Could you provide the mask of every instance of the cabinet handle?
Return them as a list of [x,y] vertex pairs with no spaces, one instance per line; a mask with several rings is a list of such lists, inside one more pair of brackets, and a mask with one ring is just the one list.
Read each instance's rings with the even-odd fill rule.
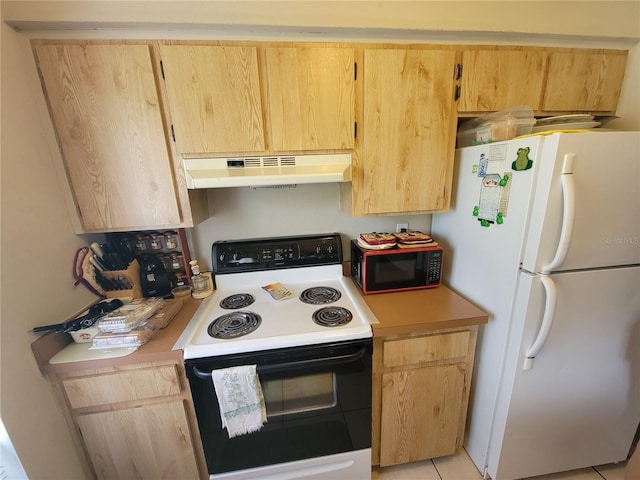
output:
[[[305,360],[301,360],[283,363],[268,365],[257,365],[256,372],[259,374],[272,373],[318,367],[324,367],[339,364],[343,365],[357,361],[364,357],[366,350],[366,346],[356,351],[357,352],[332,357],[320,358]],[[195,376],[201,379],[211,379],[211,370],[205,371],[201,370],[195,365],[191,367]]]
[[460,100],[459,99],[461,95],[461,87],[458,85],[455,86],[455,90],[454,101]]
[[455,74],[455,78],[456,80],[460,80],[462,76],[462,72],[463,68],[462,64],[456,64]]

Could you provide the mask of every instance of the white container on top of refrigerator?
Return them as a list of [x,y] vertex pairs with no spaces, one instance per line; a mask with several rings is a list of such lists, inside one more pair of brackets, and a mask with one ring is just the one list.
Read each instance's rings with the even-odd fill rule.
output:
[[640,132],[589,132],[534,136],[457,150],[451,211],[433,216],[431,233],[449,253],[444,264],[443,281],[490,314],[489,323],[479,331],[465,448],[481,473],[496,480],[510,480],[626,460],[640,420],[640,185]]

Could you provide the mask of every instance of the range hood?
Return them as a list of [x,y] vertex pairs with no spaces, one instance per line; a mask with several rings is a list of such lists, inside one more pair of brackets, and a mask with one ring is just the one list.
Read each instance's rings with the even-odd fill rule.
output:
[[187,188],[192,189],[201,189],[252,186],[263,186],[297,184],[347,182],[351,181],[351,154],[325,154],[319,155],[279,156],[227,158],[188,158],[183,159],[186,176]]

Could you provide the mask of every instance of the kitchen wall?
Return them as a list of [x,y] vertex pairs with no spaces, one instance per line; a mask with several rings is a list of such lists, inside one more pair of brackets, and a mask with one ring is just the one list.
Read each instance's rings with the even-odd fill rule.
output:
[[[80,479],[84,477],[61,413],[46,382],[39,374],[28,345],[36,338],[27,331],[34,326],[59,321],[81,309],[95,298],[83,289],[72,287],[71,264],[75,250],[86,243],[87,238],[73,235],[63,200],[70,194],[57,177],[52,163],[61,161],[28,44],[28,36],[94,36],[140,38],[232,38],[349,39],[380,41],[403,41],[501,43],[618,48],[632,48],[619,109],[618,128],[640,129],[640,2],[337,2],[263,2],[223,1],[197,2],[1,1],[1,18],[22,29],[19,34],[2,23],[0,95],[1,102],[1,246],[0,415],[31,480]],[[210,263],[210,240],[255,236],[338,231],[352,237],[362,231],[392,229],[400,219],[415,228],[429,229],[430,216],[363,218],[355,219],[340,213],[338,185],[315,185],[279,190],[224,189],[210,192],[209,199],[212,217],[189,232],[193,253],[205,264]],[[64,29],[40,34],[41,29]]]
[[82,287],[74,288],[71,273],[72,261],[76,250],[84,245],[84,241],[72,233],[62,193],[57,182],[53,163],[59,155],[27,39],[2,23],[1,46],[1,200],[0,369],[0,416],[30,479],[71,479],[84,478],[60,410],[45,379],[40,375],[29,346],[37,337],[29,332],[31,327],[60,322],[97,298]]
[[216,189],[209,192],[209,209],[212,217],[188,232],[192,255],[204,265],[211,266],[211,241],[265,236],[336,232],[341,233],[345,250],[345,257],[349,257],[348,244],[349,238],[357,238],[359,233],[373,231],[394,231],[398,222],[409,223],[410,229],[430,231],[430,216],[424,215],[355,218],[341,212],[340,207],[339,184],[317,184],[313,185],[299,185],[295,188],[273,189],[256,189],[244,188]]
[[[397,39],[397,31],[411,34],[416,38],[434,31],[446,41],[450,41],[462,32],[512,34],[573,35],[592,37],[637,38],[638,22],[638,1],[535,1],[512,0],[493,1],[461,0],[416,1],[412,0],[376,1],[365,0],[343,1],[305,0],[301,1],[281,0],[264,1],[260,0],[168,1],[159,0],[97,1],[11,1],[3,0],[4,18],[23,27],[28,23],[39,22],[35,27],[39,28],[56,23],[67,28],[75,26],[107,28],[124,25],[142,28],[156,27],[168,31],[178,29],[199,29],[211,32],[212,28],[239,32],[243,35],[270,32],[276,34],[311,32],[319,36],[329,33],[346,33],[340,29],[351,29],[347,34],[358,37],[392,35]],[[456,36],[445,36],[452,31]],[[354,29],[367,29],[366,33]]]

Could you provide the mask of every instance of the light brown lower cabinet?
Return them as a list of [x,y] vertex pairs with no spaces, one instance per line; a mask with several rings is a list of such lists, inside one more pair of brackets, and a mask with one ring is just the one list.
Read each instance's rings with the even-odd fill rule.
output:
[[388,466],[454,454],[462,447],[478,326],[393,337],[374,338],[373,368],[372,435],[372,457],[374,465]]
[[197,425],[187,382],[182,365],[175,360],[142,364],[103,368],[55,375],[49,378],[66,408],[67,421],[71,424],[74,438],[80,449],[84,451],[87,462],[85,466],[92,477],[99,479],[190,479],[207,478]]

